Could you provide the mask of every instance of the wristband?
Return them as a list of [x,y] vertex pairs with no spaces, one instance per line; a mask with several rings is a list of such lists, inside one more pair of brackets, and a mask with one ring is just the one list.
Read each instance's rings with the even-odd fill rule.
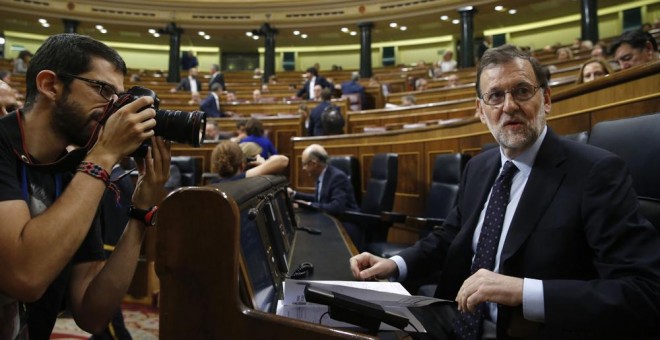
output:
[[137,208],[131,205],[128,213],[129,217],[142,221],[147,227],[154,226],[156,222],[156,213],[159,207],[154,206],[146,210]]
[[118,188],[114,183],[110,181],[110,176],[108,172],[102,167],[92,162],[86,161],[82,161],[75,170],[87,174],[104,182],[107,188],[108,188],[114,192],[116,197],[116,204],[119,205],[120,196],[120,192]]

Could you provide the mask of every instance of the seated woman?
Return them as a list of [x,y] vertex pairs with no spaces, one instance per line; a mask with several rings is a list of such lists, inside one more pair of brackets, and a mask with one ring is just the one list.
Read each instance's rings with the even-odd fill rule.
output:
[[261,156],[265,159],[267,159],[273,155],[277,154],[277,151],[272,143],[264,134],[264,130],[262,122],[255,118],[250,118],[246,124],[246,130],[247,136],[241,140],[241,143],[246,142],[252,142],[256,143],[262,147]]
[[582,64],[577,77],[576,84],[580,84],[589,82],[608,75],[614,73],[606,61],[600,58],[593,58]]
[[232,181],[254,176],[279,174],[287,168],[289,160],[286,156],[280,155],[273,155],[268,160],[264,160],[258,153],[255,159],[248,162],[247,158],[237,143],[230,141],[221,141],[212,152],[211,161],[212,170],[219,175],[219,178],[211,182],[216,183],[228,181]]

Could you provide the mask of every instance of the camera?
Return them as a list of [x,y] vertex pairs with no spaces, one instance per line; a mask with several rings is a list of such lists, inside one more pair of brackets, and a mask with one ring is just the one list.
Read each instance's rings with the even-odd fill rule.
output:
[[[200,147],[205,136],[206,114],[201,111],[193,111],[189,112],[177,110],[168,110],[159,108],[160,100],[154,91],[144,87],[134,86],[122,95],[118,99],[113,106],[113,112],[143,96],[148,96],[154,99],[153,106],[141,108],[139,111],[149,108],[153,108],[156,112],[155,118],[156,122],[154,129],[155,135],[174,142],[188,144],[194,147]],[[129,156],[134,157],[145,157],[150,144],[148,139],[136,150]]]

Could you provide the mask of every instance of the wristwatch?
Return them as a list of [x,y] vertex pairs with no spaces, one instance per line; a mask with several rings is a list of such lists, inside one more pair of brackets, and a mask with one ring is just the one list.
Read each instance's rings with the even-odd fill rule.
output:
[[146,226],[154,226],[156,221],[156,215],[158,208],[156,205],[146,210],[137,208],[132,205],[129,210],[129,217],[142,221]]

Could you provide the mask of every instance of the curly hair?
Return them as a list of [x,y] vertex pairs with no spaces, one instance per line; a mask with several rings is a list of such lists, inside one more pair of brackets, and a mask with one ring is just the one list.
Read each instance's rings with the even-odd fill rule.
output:
[[214,149],[211,156],[211,160],[212,172],[216,172],[222,178],[228,178],[234,176],[240,171],[245,159],[243,152],[237,143],[230,141],[222,141]]

